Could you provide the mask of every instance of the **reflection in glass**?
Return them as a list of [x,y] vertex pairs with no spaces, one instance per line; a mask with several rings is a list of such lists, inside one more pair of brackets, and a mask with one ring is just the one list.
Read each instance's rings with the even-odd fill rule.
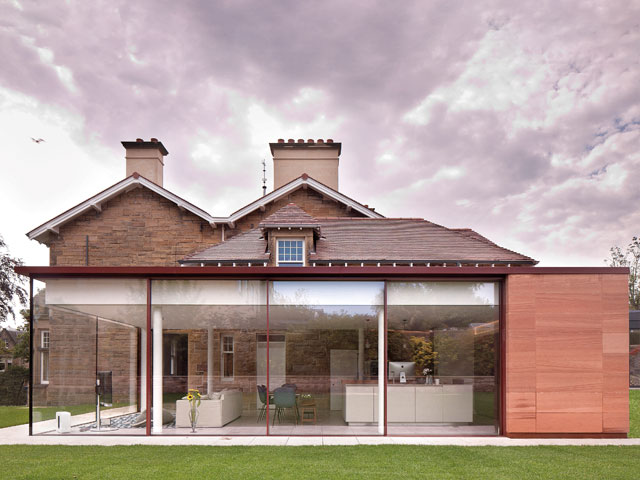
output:
[[128,280],[50,279],[46,283],[34,281],[33,314],[34,353],[33,357],[34,379],[32,394],[33,402],[33,434],[81,434],[98,432],[105,434],[140,434],[140,429],[132,427],[141,412],[141,383],[139,374],[140,331],[146,320],[146,289],[143,281]]
[[[260,394],[261,385],[267,384],[261,364],[265,350],[259,339],[266,338],[266,281],[214,280],[165,280],[152,282],[152,308],[155,324],[162,332],[163,351],[161,381],[154,380],[154,393],[163,400],[154,402],[163,413],[157,422],[163,425],[152,432],[173,435],[266,435],[266,396]],[[195,390],[201,397],[196,406],[196,422],[192,422],[192,405],[187,397],[189,393],[195,396]]]
[[387,346],[388,363],[387,410],[388,432],[392,434],[465,435],[497,434],[497,386],[496,382],[498,355],[499,284],[492,282],[388,282],[388,319]]
[[384,286],[382,282],[294,282],[276,281],[271,284],[269,318],[271,336],[269,347],[269,394],[273,400],[270,432],[277,435],[333,435],[378,434],[378,328],[383,308]]

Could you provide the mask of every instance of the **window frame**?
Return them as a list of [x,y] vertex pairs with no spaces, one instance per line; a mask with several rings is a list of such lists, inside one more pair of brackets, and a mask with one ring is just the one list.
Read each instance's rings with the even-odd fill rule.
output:
[[[50,334],[49,330],[41,330],[40,339],[40,384],[47,385],[49,384],[49,360],[50,338]],[[45,357],[46,359],[46,380],[45,377]]]
[[[303,267],[306,266],[306,242],[304,237],[276,237],[276,266],[299,266]],[[280,261],[280,242],[284,242],[282,241],[300,242],[302,247],[302,261]]]
[[[221,357],[221,361],[220,365],[221,371],[221,377],[222,381],[230,382],[234,380],[235,374],[235,339],[233,334],[222,334],[220,339]],[[225,375],[225,356],[231,354],[231,370],[232,374],[229,376]],[[225,346],[225,339],[231,338],[231,349],[227,350]]]

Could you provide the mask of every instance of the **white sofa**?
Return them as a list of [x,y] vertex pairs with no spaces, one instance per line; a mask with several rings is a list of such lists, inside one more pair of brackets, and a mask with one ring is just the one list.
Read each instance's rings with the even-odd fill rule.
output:
[[[196,427],[221,427],[240,417],[242,413],[243,398],[241,391],[233,390],[222,392],[220,398],[215,400],[203,399],[198,409],[199,415]],[[188,400],[178,400],[176,403],[176,427],[191,427],[189,416],[189,410],[190,408]]]

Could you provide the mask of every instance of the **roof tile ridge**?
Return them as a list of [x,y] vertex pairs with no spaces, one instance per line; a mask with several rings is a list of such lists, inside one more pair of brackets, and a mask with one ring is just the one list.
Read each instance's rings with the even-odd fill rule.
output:
[[[295,178],[283,185],[275,189],[271,192],[269,194],[273,193],[285,188],[291,184],[301,179],[306,181],[310,179],[328,189],[333,192],[350,200],[364,208],[368,210],[375,211],[371,209],[371,208],[347,195],[329,186],[313,177],[312,177],[305,173]],[[228,216],[230,217],[244,208],[248,205],[255,202],[255,200],[247,204],[233,212]],[[377,212],[379,215],[382,215]]]
[[[501,246],[493,242],[487,238],[483,236],[484,240],[475,237],[463,235],[465,234],[457,229],[445,227],[441,227],[449,231],[466,239],[472,240],[479,243],[486,245],[490,245],[495,247],[506,252],[518,255],[533,262],[538,263],[538,261],[528,256],[514,250],[509,249]],[[468,229],[476,233],[474,229]],[[482,235],[478,233],[478,235]]]

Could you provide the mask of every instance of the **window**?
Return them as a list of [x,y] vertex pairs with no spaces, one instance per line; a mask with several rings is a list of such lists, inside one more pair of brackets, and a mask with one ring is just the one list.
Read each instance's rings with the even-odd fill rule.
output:
[[50,339],[50,335],[48,330],[43,330],[41,333],[41,349],[40,353],[41,359],[41,384],[49,384],[49,355]]
[[223,335],[221,341],[222,345],[221,352],[222,357],[221,359],[222,375],[223,379],[227,379],[232,380],[234,375],[234,340],[232,335]]
[[165,333],[163,336],[163,375],[168,376],[188,376],[188,334],[169,334]]
[[300,267],[304,266],[304,240],[300,239],[281,239],[277,241],[277,266]]
[[4,372],[5,370],[5,364],[4,362],[0,362],[0,372]]
[[10,348],[8,340],[3,341],[5,342],[5,346],[8,350],[9,346]]

